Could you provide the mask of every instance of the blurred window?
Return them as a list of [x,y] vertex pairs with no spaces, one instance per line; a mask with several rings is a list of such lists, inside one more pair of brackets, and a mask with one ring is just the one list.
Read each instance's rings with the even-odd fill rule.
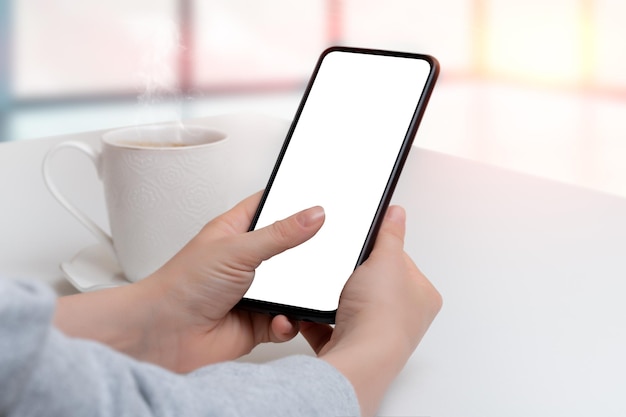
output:
[[626,50],[617,44],[626,34],[621,18],[626,12],[626,4],[619,0],[440,0],[436,2],[421,0],[269,0],[261,2],[250,0],[39,0],[20,1],[0,0],[4,10],[10,3],[11,25],[10,52],[4,51],[3,68],[8,66],[9,75],[0,79],[16,101],[59,98],[75,96],[130,95],[153,88],[181,89],[188,93],[210,90],[238,90],[285,87],[305,82],[320,51],[332,44],[340,44],[431,53],[440,59],[443,75],[492,77],[523,82],[625,88],[626,84]]
[[236,0],[198,0],[193,2],[192,40],[195,52],[193,56],[193,83],[197,88],[238,89],[266,84],[270,86],[291,85],[295,82],[299,84],[308,77],[321,51],[328,45],[327,2],[319,1],[268,0],[264,1]]
[[[142,82],[146,72],[160,70],[159,65],[167,66],[173,74],[161,74],[175,79],[175,51],[162,49],[174,47],[172,37],[177,31],[177,0],[80,0],[30,0],[13,2],[13,22],[12,91],[16,99],[60,98],[79,95],[104,95],[133,93]],[[174,82],[170,79],[163,82]]]

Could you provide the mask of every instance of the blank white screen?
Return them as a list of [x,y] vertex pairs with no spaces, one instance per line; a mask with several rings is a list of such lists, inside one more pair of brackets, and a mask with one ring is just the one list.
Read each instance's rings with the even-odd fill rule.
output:
[[316,310],[331,311],[337,308],[340,294],[355,266],[430,72],[430,64],[422,59],[333,51],[326,55],[319,70],[255,228],[261,228],[311,206],[320,205],[325,208],[326,218],[324,226],[312,239],[265,262],[257,269],[254,282],[244,297]]

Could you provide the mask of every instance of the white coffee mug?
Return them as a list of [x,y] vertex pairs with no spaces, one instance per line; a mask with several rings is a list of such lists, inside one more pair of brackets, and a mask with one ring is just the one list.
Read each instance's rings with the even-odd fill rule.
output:
[[[177,124],[160,124],[113,130],[102,135],[101,142],[101,151],[83,142],[73,141],[62,142],[51,149],[43,160],[44,181],[54,197],[107,247],[114,253],[128,281],[136,281],[147,276],[159,268],[187,243],[207,222],[227,209],[229,200],[227,184],[231,165],[227,135],[219,131],[200,126],[184,126]],[[103,184],[111,233],[105,232],[85,214],[74,206],[56,187],[50,175],[50,162],[56,153],[67,148],[77,149],[89,157],[95,165],[99,176]]]

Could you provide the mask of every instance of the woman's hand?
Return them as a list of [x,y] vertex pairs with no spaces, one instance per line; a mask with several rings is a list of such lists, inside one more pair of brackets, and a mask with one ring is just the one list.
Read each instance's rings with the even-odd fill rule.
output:
[[374,415],[387,388],[403,367],[441,308],[442,300],[440,295],[403,250],[405,227],[405,211],[400,207],[390,205],[378,235],[372,252],[367,260],[357,268],[346,284],[342,293],[336,317],[335,328],[326,325],[301,322],[301,331],[319,357],[331,363],[350,380],[358,396],[364,416]]
[[254,271],[262,261],[310,239],[324,223],[324,210],[320,207],[310,208],[267,227],[251,232],[247,231],[262,194],[258,193],[207,224],[178,254],[152,275],[134,284],[123,287],[91,293],[74,295],[60,299],[55,317],[55,324],[68,335],[96,339],[139,359],[149,361],[179,372],[187,372],[207,364],[238,358],[260,343],[287,341],[298,333],[298,325],[289,321],[284,315],[274,317],[233,309],[252,283]]

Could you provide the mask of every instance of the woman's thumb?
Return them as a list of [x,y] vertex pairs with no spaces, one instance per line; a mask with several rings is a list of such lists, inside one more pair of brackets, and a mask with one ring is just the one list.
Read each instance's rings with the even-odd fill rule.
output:
[[249,256],[252,255],[253,259],[260,264],[263,261],[286,250],[301,244],[313,237],[324,223],[325,215],[324,209],[319,206],[315,206],[297,213],[289,217],[257,230],[241,235],[244,248]]

